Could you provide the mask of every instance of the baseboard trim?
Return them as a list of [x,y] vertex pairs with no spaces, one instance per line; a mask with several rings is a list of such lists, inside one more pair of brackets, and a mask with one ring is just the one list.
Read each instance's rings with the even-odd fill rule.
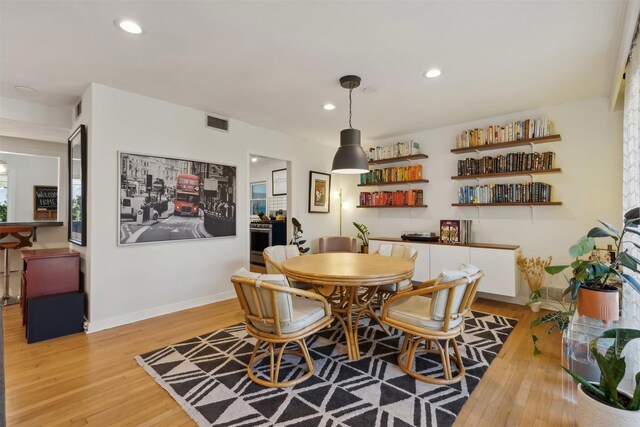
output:
[[235,291],[230,291],[217,294],[174,303],[162,306],[156,307],[122,315],[100,320],[88,322],[87,333],[92,333],[136,322],[143,320],[184,310],[204,305],[231,299],[236,297]]
[[477,297],[493,300],[509,303],[520,305],[526,305],[529,299],[525,296],[511,297],[494,294],[482,292],[477,292]]

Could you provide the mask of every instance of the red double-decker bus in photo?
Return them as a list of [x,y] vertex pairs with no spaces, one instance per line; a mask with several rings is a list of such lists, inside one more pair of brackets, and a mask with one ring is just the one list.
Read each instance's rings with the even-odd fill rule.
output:
[[199,216],[199,207],[200,197],[198,192],[200,183],[199,177],[191,174],[179,174],[176,179],[175,201],[174,214],[177,215],[190,215]]

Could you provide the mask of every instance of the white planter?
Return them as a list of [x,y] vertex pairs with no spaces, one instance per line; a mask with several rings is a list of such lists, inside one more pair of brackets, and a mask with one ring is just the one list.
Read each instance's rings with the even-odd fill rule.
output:
[[540,311],[541,306],[541,302],[537,302],[530,304],[530,308],[532,312],[537,313]]
[[579,384],[577,396],[577,423],[579,427],[600,427],[605,426],[628,427],[636,427],[640,426],[640,411],[629,411],[616,408],[606,405],[588,396],[582,389],[582,385]]

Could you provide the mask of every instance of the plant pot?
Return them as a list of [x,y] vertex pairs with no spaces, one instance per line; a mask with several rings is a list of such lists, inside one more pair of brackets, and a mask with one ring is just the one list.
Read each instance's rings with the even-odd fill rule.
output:
[[369,246],[367,245],[361,245],[361,253],[366,254],[368,254],[369,250]]
[[586,316],[602,320],[606,322],[619,320],[619,292],[616,288],[610,289],[594,289],[581,286],[578,292],[577,309],[580,315]]
[[537,313],[540,311],[541,306],[541,302],[534,302],[536,303],[532,303],[529,305],[532,312]]
[[584,392],[581,384],[579,384],[577,394],[577,423],[579,427],[586,427],[591,426],[596,427],[605,426],[628,427],[635,427],[640,426],[640,411],[631,411],[615,408],[600,402]]

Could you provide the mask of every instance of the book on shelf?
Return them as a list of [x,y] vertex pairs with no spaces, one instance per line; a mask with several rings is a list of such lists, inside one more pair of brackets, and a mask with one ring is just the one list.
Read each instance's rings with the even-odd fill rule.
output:
[[465,204],[488,203],[492,204],[507,203],[542,203],[551,201],[551,185],[540,182],[528,182],[530,183],[507,184],[494,184],[460,187],[458,191],[458,203]]
[[444,243],[463,244],[468,244],[471,240],[471,228],[472,220],[440,220],[440,241]]
[[555,154],[554,152],[533,153],[517,152],[504,155],[490,156],[485,156],[478,159],[469,157],[462,160],[458,160],[458,176],[477,175],[483,174],[547,170],[554,168]]
[[412,140],[400,141],[389,145],[373,147],[369,148],[368,153],[368,160],[371,161],[389,159],[414,155],[416,154],[420,154],[420,147],[419,143]]
[[360,184],[369,184],[384,183],[399,182],[419,180],[422,179],[422,171],[423,169],[421,164],[416,164],[414,165],[410,165],[384,168],[371,170],[367,173],[360,174]]
[[539,138],[553,134],[553,122],[545,117],[538,119],[531,118],[502,125],[490,125],[486,128],[480,128],[464,130],[457,135],[456,140],[456,148],[465,148],[498,143],[511,142],[519,140]]
[[396,191],[361,192],[359,198],[359,206],[423,206],[423,190],[411,190],[401,191]]

